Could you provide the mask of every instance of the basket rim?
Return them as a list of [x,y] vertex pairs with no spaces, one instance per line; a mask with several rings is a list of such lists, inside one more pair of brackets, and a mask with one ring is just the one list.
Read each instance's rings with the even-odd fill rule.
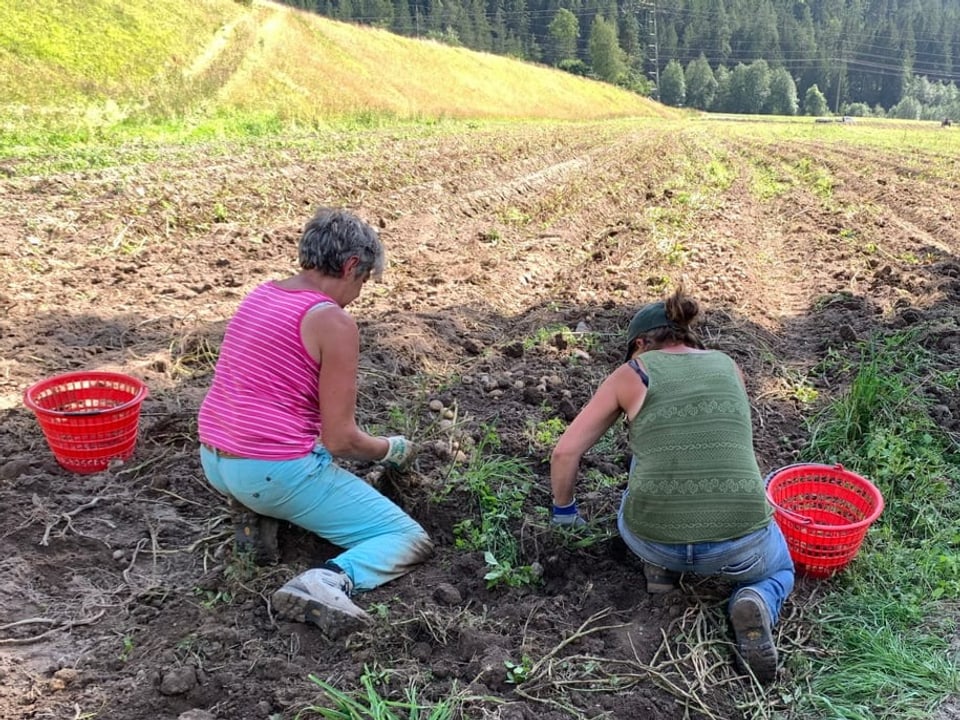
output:
[[[121,372],[105,371],[73,371],[42,379],[32,384],[23,391],[23,403],[36,414],[48,417],[66,418],[80,416],[119,412],[141,404],[149,394],[149,389],[145,382],[138,378]],[[59,384],[82,381],[97,381],[108,380],[124,382],[136,386],[136,392],[130,400],[105,410],[74,412],[64,412],[41,407],[33,397],[39,390]]]
[[[868,478],[847,469],[840,463],[832,465],[820,463],[795,463],[775,470],[768,474],[764,480],[765,492],[768,501],[777,512],[794,524],[803,528],[824,532],[850,531],[868,527],[882,514],[885,506],[885,501],[881,492]],[[788,508],[783,507],[773,500],[770,493],[770,485],[774,478],[781,473],[798,468],[805,468],[836,473],[842,473],[859,481],[875,501],[873,511],[865,518],[856,522],[839,525],[828,525],[814,522],[809,518]]]

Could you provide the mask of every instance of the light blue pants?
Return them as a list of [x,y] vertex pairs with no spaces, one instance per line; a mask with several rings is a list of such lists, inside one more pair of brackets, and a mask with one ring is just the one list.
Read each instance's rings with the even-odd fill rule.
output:
[[733,540],[687,544],[660,543],[639,538],[626,527],[623,516],[627,494],[625,491],[618,515],[618,529],[628,548],[645,562],[674,572],[708,576],[719,576],[734,583],[731,603],[738,590],[749,587],[758,592],[765,601],[774,624],[779,618],[782,605],[794,586],[795,570],[784,536],[774,519],[765,528]]
[[278,461],[221,457],[201,445],[200,453],[203,470],[213,488],[259,514],[289,521],[346,550],[331,560],[353,580],[355,590],[370,590],[408,572],[431,555],[433,546],[425,530],[396,505],[358,477],[338,466],[326,449],[319,445],[309,454],[299,459]]

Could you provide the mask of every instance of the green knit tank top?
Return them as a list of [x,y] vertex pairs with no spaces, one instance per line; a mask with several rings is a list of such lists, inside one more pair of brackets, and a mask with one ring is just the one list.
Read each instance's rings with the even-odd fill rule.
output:
[[731,358],[718,351],[679,354],[654,351],[639,356],[649,374],[649,385],[642,409],[629,425],[629,443],[634,459],[623,516],[628,529],[640,538],[658,542],[683,544],[734,539],[767,526],[772,515],[753,448],[750,405]]

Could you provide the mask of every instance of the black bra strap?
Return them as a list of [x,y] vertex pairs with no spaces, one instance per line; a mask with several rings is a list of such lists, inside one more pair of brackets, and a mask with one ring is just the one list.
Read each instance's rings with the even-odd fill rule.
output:
[[638,359],[631,359],[628,364],[638,375],[645,386],[649,388],[649,378],[647,374],[640,365]]

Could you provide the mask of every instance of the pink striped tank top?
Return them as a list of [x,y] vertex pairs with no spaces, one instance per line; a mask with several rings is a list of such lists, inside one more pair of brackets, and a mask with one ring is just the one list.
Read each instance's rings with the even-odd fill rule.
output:
[[200,441],[223,451],[251,458],[281,460],[298,458],[308,454],[319,440],[321,429],[318,388],[320,365],[308,353],[302,342],[300,331],[301,321],[308,310],[319,304],[335,302],[324,294],[313,291],[287,291],[269,281],[258,287],[243,300],[227,327],[216,366],[214,380],[200,408],[198,423]]

